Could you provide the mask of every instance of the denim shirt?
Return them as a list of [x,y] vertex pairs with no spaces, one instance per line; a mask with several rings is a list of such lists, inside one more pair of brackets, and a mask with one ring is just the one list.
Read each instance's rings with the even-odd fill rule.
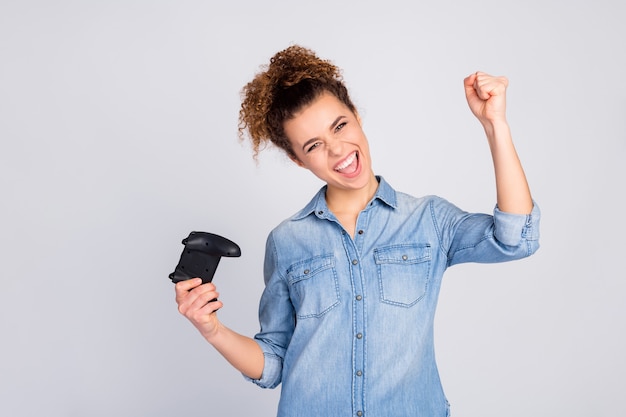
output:
[[433,322],[442,276],[447,267],[462,262],[501,262],[527,257],[538,249],[540,211],[535,205],[530,215],[513,215],[494,209],[494,215],[466,213],[440,197],[433,196],[417,198],[396,191],[380,176],[377,193],[358,217],[354,238],[347,233],[327,206],[324,186],[304,209],[275,228],[267,238],[264,272],[266,285],[260,302],[259,315],[261,328],[255,339],[264,351],[265,364],[261,379],[252,381],[262,387],[273,388],[283,382],[277,416],[300,417],[370,416],[375,417],[427,416],[434,417],[449,415],[449,406],[442,389],[436,365],[433,338]]

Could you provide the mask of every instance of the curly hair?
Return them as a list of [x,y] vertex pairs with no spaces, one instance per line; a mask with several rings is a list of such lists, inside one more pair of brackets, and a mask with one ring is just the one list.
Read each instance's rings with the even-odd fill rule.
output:
[[261,67],[262,71],[241,90],[242,101],[239,113],[239,138],[243,141],[246,130],[252,144],[255,160],[260,152],[269,141],[287,153],[290,158],[295,159],[295,154],[289,141],[284,132],[283,123],[292,118],[304,107],[310,104],[321,95],[326,92],[330,93],[347,106],[351,111],[356,113],[356,109],[350,98],[342,77],[341,70],[329,61],[320,59],[312,50],[297,45],[293,45],[273,55],[269,65]]

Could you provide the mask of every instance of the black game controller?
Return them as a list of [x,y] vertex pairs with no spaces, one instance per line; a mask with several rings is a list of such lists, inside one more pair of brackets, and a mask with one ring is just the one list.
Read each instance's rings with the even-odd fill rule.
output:
[[175,283],[197,277],[201,278],[203,283],[211,282],[220,260],[222,256],[231,257],[239,257],[241,253],[239,246],[235,243],[221,236],[205,232],[192,231],[188,237],[182,240],[182,244],[185,245],[178,264],[174,272],[168,276]]

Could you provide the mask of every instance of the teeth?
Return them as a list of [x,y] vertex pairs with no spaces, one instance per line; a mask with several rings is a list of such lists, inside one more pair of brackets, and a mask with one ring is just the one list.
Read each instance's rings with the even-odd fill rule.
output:
[[335,170],[340,171],[346,168],[352,164],[356,158],[356,152],[355,152],[350,156],[342,163],[335,168]]

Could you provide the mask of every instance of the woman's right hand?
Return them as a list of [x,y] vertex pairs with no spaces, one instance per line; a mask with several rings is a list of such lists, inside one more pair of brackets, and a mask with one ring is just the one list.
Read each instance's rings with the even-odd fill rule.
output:
[[216,311],[223,306],[222,302],[216,299],[220,296],[213,283],[202,284],[200,277],[179,282],[175,285],[176,297],[179,312],[185,316],[200,332],[209,343],[216,349],[238,370],[253,379],[261,379],[264,366],[264,354],[260,346],[254,339],[239,334],[226,327],[218,320]]
[[187,318],[200,332],[209,342],[211,338],[216,332],[220,324],[215,312],[223,306],[222,302],[216,299],[220,296],[213,283],[202,284],[202,280],[198,278],[181,281],[175,284],[176,300],[179,312]]

